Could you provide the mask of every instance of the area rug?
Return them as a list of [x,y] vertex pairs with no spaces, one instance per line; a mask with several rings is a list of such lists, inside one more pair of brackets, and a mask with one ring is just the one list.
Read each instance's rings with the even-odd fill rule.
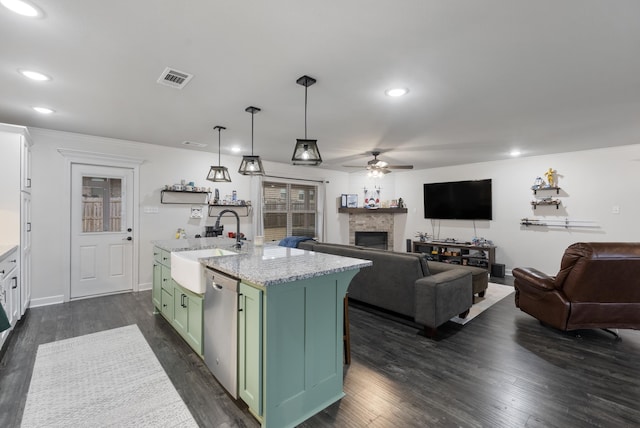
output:
[[131,325],[124,327],[40,345],[38,349],[22,421],[22,427],[198,427],[195,421],[137,326]]
[[463,325],[471,321],[481,313],[496,303],[514,292],[514,288],[510,286],[492,283],[490,281],[484,297],[479,297],[474,294],[474,303],[471,308],[469,314],[464,319],[456,316],[449,321],[451,321]]

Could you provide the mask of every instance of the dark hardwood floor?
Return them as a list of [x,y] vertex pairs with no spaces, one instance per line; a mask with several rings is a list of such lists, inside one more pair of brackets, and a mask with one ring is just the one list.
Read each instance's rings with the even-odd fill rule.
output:
[[[510,295],[464,326],[448,322],[441,328],[438,340],[432,340],[417,334],[418,329],[411,322],[394,320],[354,306],[350,308],[352,363],[345,370],[345,398],[306,421],[300,427],[629,427],[640,426],[640,331],[621,330],[619,339],[604,331],[557,332],[516,309]],[[139,327],[195,418],[202,427],[259,427],[244,405],[231,399],[208,371],[204,365],[161,316],[153,315],[150,291],[103,297],[32,309],[13,334],[0,363],[0,427],[19,427],[37,349],[39,344],[136,323]]]

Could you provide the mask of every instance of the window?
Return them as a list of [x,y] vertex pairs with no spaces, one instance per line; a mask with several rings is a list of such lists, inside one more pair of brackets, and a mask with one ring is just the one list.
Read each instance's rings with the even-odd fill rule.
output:
[[85,233],[98,232],[118,232],[122,230],[122,180],[118,178],[94,177],[83,176],[82,197],[83,207],[82,224],[82,230]]
[[270,181],[263,181],[263,195],[264,207],[263,216],[265,241],[279,240],[289,236],[306,236],[311,238],[319,236],[318,227],[318,205],[317,201],[318,187],[313,185],[295,184]]

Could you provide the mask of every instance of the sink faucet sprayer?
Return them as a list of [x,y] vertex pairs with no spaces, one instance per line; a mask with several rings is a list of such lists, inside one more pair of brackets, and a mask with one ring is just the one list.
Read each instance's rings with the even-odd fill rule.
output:
[[214,230],[220,230],[220,220],[224,213],[232,213],[236,218],[237,227],[236,232],[236,241],[235,248],[240,249],[242,244],[240,236],[240,220],[239,216],[237,212],[231,209],[224,209],[218,215],[214,226]]

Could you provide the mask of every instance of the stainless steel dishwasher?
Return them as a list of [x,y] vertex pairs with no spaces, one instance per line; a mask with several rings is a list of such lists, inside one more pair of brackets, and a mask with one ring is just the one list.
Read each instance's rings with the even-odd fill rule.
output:
[[205,271],[206,279],[206,288],[204,302],[204,356],[205,364],[217,379],[236,400],[237,396],[237,343],[238,295],[239,280],[206,267]]

